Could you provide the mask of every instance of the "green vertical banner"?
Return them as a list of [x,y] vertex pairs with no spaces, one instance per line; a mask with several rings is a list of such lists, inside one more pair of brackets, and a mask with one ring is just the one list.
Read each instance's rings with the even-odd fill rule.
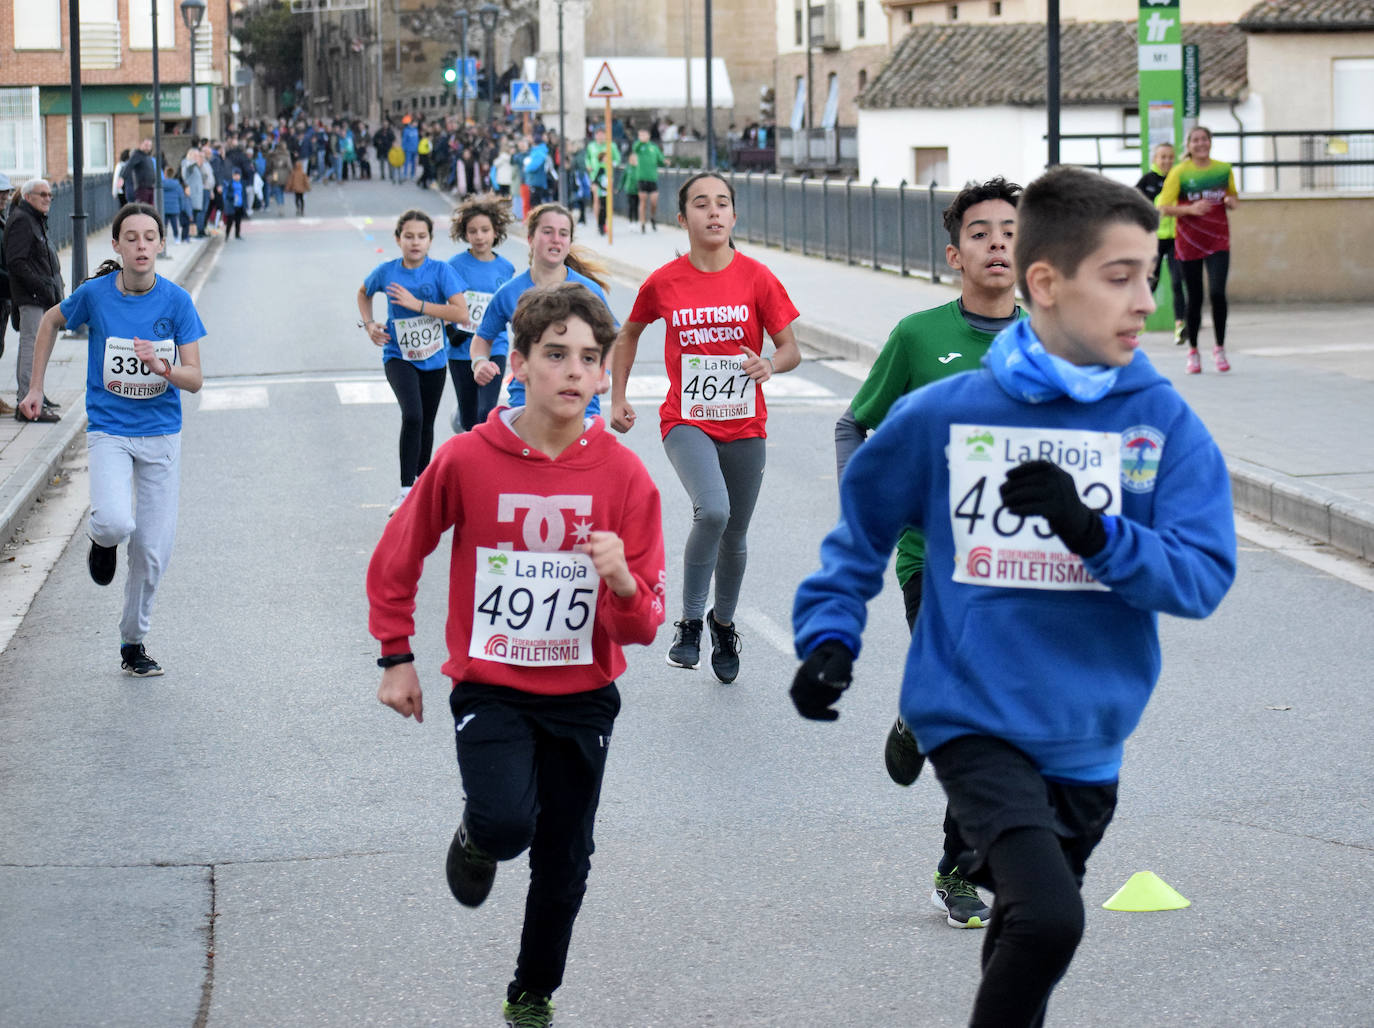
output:
[[[1151,150],[1162,141],[1174,144],[1177,153],[1181,156],[1184,108],[1183,53],[1180,0],[1139,0],[1138,39],[1139,110],[1142,174],[1149,171]],[[1157,309],[1147,322],[1147,331],[1171,329],[1173,323],[1172,294],[1166,266],[1162,271],[1156,295]]]

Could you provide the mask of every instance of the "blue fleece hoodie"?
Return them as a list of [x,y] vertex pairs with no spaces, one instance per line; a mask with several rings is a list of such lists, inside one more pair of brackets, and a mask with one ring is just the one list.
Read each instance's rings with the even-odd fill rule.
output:
[[[1102,397],[1087,403],[1064,394],[1028,402],[1005,373],[987,367],[933,383],[902,398],[850,461],[841,484],[841,520],[821,544],[821,569],[800,583],[793,614],[797,655],[804,657],[826,639],[840,639],[858,656],[868,600],[880,591],[889,555],[903,529],[913,525],[925,534],[927,549],[922,606],[907,656],[900,712],[925,753],[963,734],[989,735],[1007,741],[1029,755],[1044,776],[1079,784],[1116,780],[1125,740],[1137,724],[1161,671],[1156,612],[1201,619],[1216,608],[1235,577],[1236,549],[1229,477],[1221,454],[1203,424],[1139,350]],[[1108,591],[1058,591],[965,584],[952,580],[955,544],[951,523],[948,449],[951,424],[1122,432],[1122,515],[1104,518],[1109,542],[1084,566]],[[1143,439],[1157,446],[1158,464],[1153,470],[1134,459]]]

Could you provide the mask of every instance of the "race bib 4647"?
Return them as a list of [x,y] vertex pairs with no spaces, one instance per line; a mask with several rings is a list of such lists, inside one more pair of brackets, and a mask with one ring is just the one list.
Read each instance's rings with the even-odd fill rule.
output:
[[1119,433],[951,424],[948,453],[950,490],[948,501],[955,551],[954,581],[974,585],[1065,591],[1106,590],[1088,571],[1079,556],[1071,552],[1041,517],[1025,517],[1011,513],[1001,504],[1000,488],[1012,466],[1035,460],[1051,461],[1072,474],[1081,499],[1089,508],[1101,514],[1118,515],[1121,510],[1121,437]]

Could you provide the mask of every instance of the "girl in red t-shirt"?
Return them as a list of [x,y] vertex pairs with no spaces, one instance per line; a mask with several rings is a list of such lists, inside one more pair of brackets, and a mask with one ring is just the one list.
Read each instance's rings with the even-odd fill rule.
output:
[[[662,318],[666,323],[665,364],[670,389],[659,411],[664,448],[692,502],[694,514],[684,556],[682,613],[667,660],[671,666],[698,668],[703,621],[709,621],[712,641],[711,669],[719,682],[734,682],[739,670],[739,639],[732,623],[747,559],[746,536],[765,465],[766,407],[761,386],[774,374],[793,370],[802,359],[790,325],[799,315],[783,287],[764,265],[735,251],[730,235],[736,220],[733,187],[715,174],[703,173],[690,177],[678,191],[679,223],[688,231],[689,253],[661,267],[645,281],[612,351],[612,427],[623,434],[635,426],[636,412],[627,399],[627,383],[644,327]],[[714,574],[716,603],[710,612],[704,608]],[[773,340],[774,354],[762,356],[765,332]]]

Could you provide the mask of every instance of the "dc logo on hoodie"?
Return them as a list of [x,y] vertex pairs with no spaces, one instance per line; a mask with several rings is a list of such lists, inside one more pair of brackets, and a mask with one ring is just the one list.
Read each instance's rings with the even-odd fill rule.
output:
[[1122,456],[1121,471],[1122,485],[1125,490],[1137,493],[1144,493],[1153,491],[1165,440],[1163,435],[1153,427],[1141,425],[1126,429],[1122,434]]

